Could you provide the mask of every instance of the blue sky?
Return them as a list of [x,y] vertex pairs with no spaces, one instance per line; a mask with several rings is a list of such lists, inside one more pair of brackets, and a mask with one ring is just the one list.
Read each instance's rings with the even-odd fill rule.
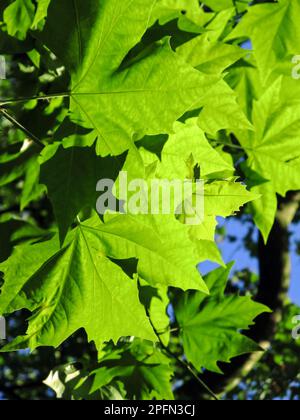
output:
[[[225,263],[235,261],[234,269],[237,270],[248,268],[254,273],[258,273],[258,261],[250,256],[248,251],[244,247],[242,242],[249,229],[249,223],[243,223],[235,218],[230,218],[225,221],[220,219],[220,224],[226,226],[227,234],[236,236],[239,239],[235,242],[231,243],[227,240],[220,244],[220,247]],[[291,226],[291,231],[292,235],[291,239],[292,247],[291,251],[292,265],[292,273],[290,293],[290,297],[293,303],[300,305],[300,294],[299,290],[300,282],[300,255],[296,254],[295,240],[300,241],[300,224]],[[200,270],[202,274],[204,274],[212,270],[217,265],[209,263],[200,264]],[[259,234],[256,231],[256,236]]]

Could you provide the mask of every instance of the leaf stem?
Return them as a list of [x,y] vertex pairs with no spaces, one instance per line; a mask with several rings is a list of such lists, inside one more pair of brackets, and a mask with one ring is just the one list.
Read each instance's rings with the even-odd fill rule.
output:
[[219,399],[216,394],[212,391],[204,381],[202,381],[198,375],[190,365],[170,350],[163,342],[161,338],[154,325],[149,313],[149,311],[146,307],[146,312],[149,319],[151,325],[156,335],[163,350],[170,356],[176,360],[179,364],[190,372],[195,379],[208,393],[214,400],[219,401]]
[[16,127],[25,133],[30,139],[36,143],[39,147],[44,148],[45,146],[38,137],[37,137],[13,117],[4,109],[0,107],[0,113],[9,121]]
[[[174,353],[166,346],[164,344],[161,339],[159,335],[156,334],[162,347],[169,355],[177,360],[179,364],[190,372],[195,379],[208,393],[214,400],[219,401],[219,399],[215,393],[211,390],[205,382],[201,380],[201,379],[198,375],[190,365],[190,364],[181,359],[181,358]],[[153,328],[155,333],[156,333],[154,326]]]
[[57,98],[64,98],[69,97],[72,95],[68,92],[63,92],[65,93],[60,93],[45,95],[39,95],[26,97],[20,98],[14,98],[8,99],[3,102],[2,103],[0,99],[0,106],[2,106],[26,102],[33,100],[49,100]]
[[216,140],[211,140],[215,143],[219,145],[222,145],[239,150],[243,151],[246,150],[253,150],[253,149],[245,147],[243,147],[230,143],[220,141]]

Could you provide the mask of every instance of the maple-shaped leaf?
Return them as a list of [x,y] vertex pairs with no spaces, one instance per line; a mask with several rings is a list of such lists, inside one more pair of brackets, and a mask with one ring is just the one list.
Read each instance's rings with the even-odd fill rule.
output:
[[[198,126],[195,119],[189,119],[185,124],[176,123],[174,127],[175,133],[168,138],[165,142],[160,153],[161,159],[154,153],[139,148],[139,153],[129,153],[123,169],[128,170],[128,179],[137,178],[152,180],[157,178],[162,179],[194,179],[194,166],[199,165],[201,177],[208,179],[204,184],[203,198],[204,208],[204,219],[197,225],[192,226],[177,224],[168,216],[152,216],[148,222],[157,224],[156,228],[166,239],[168,243],[172,231],[185,238],[187,232],[194,244],[196,254],[199,262],[212,258],[212,260],[222,264],[222,260],[214,242],[217,216],[228,217],[239,211],[242,206],[261,197],[257,193],[248,191],[244,185],[238,182],[236,178],[232,178],[233,166],[223,158],[221,154],[210,145],[203,132]],[[181,240],[181,248],[184,243],[187,249],[193,245]],[[180,222],[185,223],[184,215],[179,215]],[[218,176],[227,176],[232,176],[227,179],[218,179]],[[151,170],[147,179],[147,168]],[[151,182],[148,189],[151,190]]]
[[143,400],[162,399],[171,400],[174,398],[171,388],[171,379],[173,375],[173,371],[170,365],[170,359],[158,350],[148,343],[135,340],[131,346],[127,346],[123,349],[117,349],[113,352],[108,354],[99,365],[99,367],[91,373],[92,385],[90,392],[91,394],[108,383],[113,379],[115,380],[119,379],[123,383],[126,393],[126,397],[131,400]]
[[[181,288],[184,290],[190,289],[201,290],[204,294],[208,294],[208,290],[196,267],[198,263],[196,255],[193,252],[193,248],[187,230],[171,215],[157,215],[152,217],[141,215],[136,216],[124,215],[111,217],[107,223],[101,223],[98,217],[94,217],[87,222],[82,224],[84,230],[88,230],[90,236],[94,236],[102,242],[103,251],[111,258],[120,259],[136,258],[138,261],[137,271],[140,276],[151,285],[155,287],[160,285],[165,286],[173,286]],[[185,275],[188,271],[189,275]]]
[[4,273],[5,282],[1,289],[0,312],[2,314],[13,312],[15,308],[22,308],[22,305],[26,306],[26,303],[20,293],[26,283],[42,266],[49,259],[59,250],[58,237],[52,237],[52,239],[39,243],[34,246],[31,243],[24,245],[17,246],[14,250],[13,254],[4,262],[0,266],[0,271]]
[[[23,252],[23,259],[16,252],[9,260],[9,265],[0,266],[5,274],[5,281],[1,296],[1,313],[18,309],[26,308],[34,312],[29,321],[29,326],[26,336],[20,337],[5,347],[5,351],[28,347],[32,349],[41,346],[58,346],[77,330],[83,327],[87,332],[89,340],[95,342],[98,348],[102,347],[103,342],[111,340],[117,341],[122,336],[136,336],[155,341],[155,336],[146,315],[145,311],[138,298],[138,290],[136,282],[125,274],[120,267],[108,259],[102,251],[103,247],[100,240],[87,229],[80,227],[72,234],[73,238],[65,247],[53,254],[42,264],[31,257],[18,278],[14,277],[15,272],[26,263],[27,254]],[[38,257],[51,249],[48,242],[34,245],[27,251]]]
[[249,132],[238,133],[238,138],[248,156],[247,164],[251,169],[259,174],[266,182],[252,188],[253,191],[262,195],[261,201],[257,201],[253,203],[254,209],[254,218],[266,241],[274,221],[276,208],[276,192],[284,197],[288,190],[298,190],[300,187],[300,166],[298,158],[300,157],[299,147],[300,111],[300,101],[289,97],[290,93],[285,91],[282,77],[279,77],[264,93],[253,105],[252,119],[255,131]]
[[256,225],[259,229],[263,237],[265,242],[267,242],[270,233],[276,216],[277,206],[277,196],[271,182],[267,181],[266,183],[256,186],[251,189],[254,193],[260,194],[261,198],[250,204],[250,208],[252,212],[254,221]]
[[260,314],[270,310],[263,305],[252,301],[250,297],[243,297],[231,295],[227,296],[224,293],[229,273],[232,266],[231,264],[225,268],[220,268],[212,272],[206,277],[206,281],[211,293],[209,297],[202,296],[198,293],[192,291],[178,294],[174,303],[175,315],[179,325],[181,338],[183,343],[184,351],[187,358],[199,372],[203,367],[214,372],[222,373],[216,362],[228,362],[234,357],[246,353],[259,350],[258,346],[248,338],[239,332],[246,329],[253,324],[253,320]]
[[254,52],[262,79],[265,83],[272,72],[280,62],[287,60],[291,61],[291,58],[299,53],[300,31],[298,20],[300,12],[300,0],[279,0],[279,2],[250,6],[247,13],[229,36],[228,39],[243,38],[250,38],[253,44]]
[[249,191],[240,183],[230,179],[228,180],[217,180],[213,182],[205,184],[204,190],[205,204],[205,213],[208,217],[216,215],[224,218],[229,216],[240,210],[243,205],[259,198],[259,196]]
[[58,399],[77,401],[78,400],[111,400],[116,401],[125,399],[125,393],[123,385],[118,379],[114,380],[114,376],[112,371],[107,372],[107,376],[103,370],[102,372],[105,376],[102,381],[109,384],[101,387],[94,392],[90,393],[91,388],[93,384],[92,377],[88,375],[90,372],[86,368],[82,368],[81,364],[75,363],[70,363],[58,366],[49,372],[48,377],[42,382],[54,391]]
[[95,341],[99,348],[103,341],[116,340],[122,336],[133,335],[148,339],[154,339],[145,311],[138,298],[137,280],[133,280],[125,274],[117,264],[109,259],[120,260],[134,258],[138,259],[137,273],[154,287],[158,284],[201,290],[206,294],[208,290],[196,268],[197,260],[190,247],[191,243],[186,232],[181,230],[177,233],[173,227],[182,226],[175,220],[170,226],[175,239],[166,241],[166,235],[171,236],[165,225],[158,233],[147,224],[129,216],[123,215],[112,218],[108,223],[102,223],[97,216],[82,224],[68,235],[65,246],[60,250],[57,236],[50,241],[18,247],[10,258],[0,266],[0,270],[4,273],[4,284],[1,291],[0,313],[9,313],[25,307],[35,313],[30,321],[27,336],[19,338],[4,349],[22,348],[26,347],[35,348],[42,345],[58,346],[79,328],[84,327],[88,333],[89,339]]
[[200,114],[199,121],[199,125],[205,132],[213,135],[223,129],[236,130],[251,129],[252,125],[247,119],[242,109],[237,100],[237,95],[221,77],[221,75],[226,68],[233,64],[248,53],[239,47],[221,42],[216,42],[210,41],[209,33],[195,38],[190,41],[182,45],[177,49],[177,53],[183,57],[187,62],[200,71],[209,74],[211,73],[220,75],[219,81],[214,85],[207,95],[199,101],[198,105],[203,108]]
[[101,353],[101,356],[97,366],[79,368],[72,364],[60,366],[51,371],[44,383],[48,386],[56,393],[57,397],[66,400],[120,400],[124,399],[139,400],[165,399],[170,400],[174,398],[171,388],[171,379],[173,375],[173,371],[170,359],[161,352],[158,348],[154,347],[152,343],[134,339],[130,344],[120,342],[116,347],[109,344],[105,346]]
[[147,28],[156,0],[104,0],[100,3],[96,0],[61,0],[50,4],[45,29],[41,34],[35,34],[64,62],[72,77],[71,91],[64,96],[69,96],[74,118],[80,118],[85,126],[94,130],[98,138],[97,153],[103,155],[117,155],[130,148],[133,141],[147,134],[158,134],[170,132],[175,121],[205,95],[215,81],[215,77],[204,75],[194,70],[172,51],[167,40],[163,40],[145,52],[128,60],[127,55],[140,41]]

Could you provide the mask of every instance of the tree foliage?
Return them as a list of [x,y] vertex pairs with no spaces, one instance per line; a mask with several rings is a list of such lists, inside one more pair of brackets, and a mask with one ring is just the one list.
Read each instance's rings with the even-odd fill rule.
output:
[[[300,84],[293,76],[292,58],[297,55],[300,41],[298,22],[300,0],[283,0],[273,3],[248,5],[248,1],[128,0],[3,0],[0,7],[0,52],[7,60],[7,80],[1,80],[0,112],[2,116],[0,168],[0,269],[1,273],[0,315],[16,317],[21,325],[1,351],[6,352],[25,350],[43,352],[44,347],[69,348],[76,344],[71,358],[50,359],[46,383],[61,398],[84,399],[172,399],[174,387],[184,368],[197,374],[205,370],[222,373],[219,362],[230,362],[235,356],[263,350],[244,334],[260,314],[270,312],[269,308],[227,286],[232,264],[225,266],[216,243],[217,218],[239,215],[241,208],[255,222],[266,242],[274,223],[278,197],[300,189],[300,154],[299,150]],[[124,169],[130,179],[157,180],[189,180],[195,184],[199,174],[204,182],[204,221],[194,227],[174,215],[152,215],[96,214],[97,182],[101,179],[117,180]],[[207,260],[218,263],[221,267],[202,277],[197,266]],[[85,333],[92,350],[82,357],[80,351]]]

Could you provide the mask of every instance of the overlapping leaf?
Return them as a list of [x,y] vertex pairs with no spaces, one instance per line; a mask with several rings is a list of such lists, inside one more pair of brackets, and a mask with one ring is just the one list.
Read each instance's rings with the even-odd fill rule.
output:
[[249,297],[229,296],[224,295],[224,291],[226,286],[228,276],[231,266],[225,268],[221,268],[211,273],[207,276],[206,280],[211,292],[210,296],[206,298],[195,291],[180,294],[175,304],[175,314],[179,325],[185,353],[187,358],[195,367],[199,371],[203,368],[216,372],[221,373],[221,371],[216,362],[229,362],[231,358],[246,353],[259,350],[258,346],[248,338],[239,332],[246,329],[253,324],[253,319],[263,312],[269,311],[266,307],[253,301]]
[[60,366],[51,372],[44,383],[54,390],[58,398],[78,400],[87,399],[108,399],[117,400],[126,398],[132,400],[173,399],[173,394],[171,388],[171,378],[173,373],[169,358],[167,357],[149,343],[143,342],[139,340],[135,340],[130,344],[120,344],[115,348],[109,345],[103,350],[103,356],[99,362],[98,366],[90,372],[85,369],[78,370],[75,366],[71,364]]
[[[63,243],[69,228],[80,211],[85,207],[95,208],[97,198],[96,185],[99,180],[109,178],[113,180],[117,178],[119,172],[122,167],[123,158],[101,158],[97,156],[93,147],[74,147],[65,149],[58,144],[45,151],[41,161],[44,161],[41,167],[40,183],[47,185],[48,194],[53,206],[56,219],[60,229],[60,238]],[[50,159],[48,154],[52,155],[54,151],[56,153]],[[53,178],[53,173],[57,174]]]
[[85,125],[94,130],[98,137],[97,152],[102,155],[117,155],[130,148],[132,141],[146,134],[170,133],[174,121],[206,94],[216,79],[196,72],[171,51],[168,41],[164,40],[145,53],[129,61],[125,60],[129,52],[141,39],[147,28],[155,0],[126,0],[121,3],[117,0],[106,0],[101,2],[90,0],[62,0],[50,4],[45,30],[39,37],[63,62],[72,75],[72,85],[70,94],[72,111],[84,121]]
[[276,192],[285,197],[286,192],[290,190],[298,190],[300,187],[300,168],[298,159],[300,154],[299,149],[299,128],[300,102],[293,98],[289,98],[290,94],[283,88],[283,79],[280,77],[271,85],[254,105],[253,110],[253,123],[255,128],[254,132],[241,133],[238,137],[249,158],[248,163],[252,170],[257,172],[267,182],[253,188],[255,192],[262,194],[262,201],[258,201],[254,203],[255,219],[265,238],[267,238],[274,221],[276,206]]
[[22,260],[15,253],[9,261],[9,265],[1,267],[5,274],[5,285],[2,291],[1,305],[0,312],[10,311],[25,307],[35,312],[30,321],[27,335],[17,339],[9,345],[7,349],[24,348],[29,347],[33,349],[41,345],[50,346],[58,346],[77,330],[84,327],[89,337],[100,348],[103,342],[111,340],[117,341],[121,336],[138,336],[151,340],[155,340],[155,336],[142,306],[139,302],[136,281],[131,279],[115,264],[109,260],[101,250],[102,246],[99,239],[83,228],[78,228],[71,242],[62,249],[51,254],[51,248],[49,243],[36,244],[25,250],[35,255],[34,261],[31,256],[27,262],[24,274],[15,279],[14,275],[26,261],[27,256],[24,252]]
[[[198,263],[207,259],[223,264],[215,240],[216,216],[228,217],[236,213],[245,204],[251,201],[255,220],[266,237],[272,225],[277,204],[276,193],[283,195],[290,189],[300,189],[299,116],[299,90],[291,81],[276,79],[276,72],[290,73],[289,63],[300,38],[296,17],[299,13],[299,0],[252,6],[241,20],[235,15],[248,9],[248,1],[206,0],[201,6],[197,0],[54,0],[24,1],[14,0],[0,6],[4,14],[0,43],[1,51],[27,51],[38,72],[37,94],[53,100],[47,110],[47,119],[58,103],[66,106],[57,120],[39,131],[44,143],[49,142],[38,161],[35,147],[20,151],[19,143],[4,149],[0,159],[0,186],[6,186],[22,179],[21,205],[23,209],[47,189],[59,230],[59,235],[29,226],[22,220],[1,219],[0,230],[8,245],[0,250],[1,261],[10,256],[13,245],[19,244],[8,259],[0,265],[1,278],[0,315],[26,308],[32,313],[26,335],[16,338],[5,350],[60,345],[81,327],[86,330],[89,339],[102,349],[105,342],[133,335],[149,341],[139,347],[134,339],[119,342],[121,350],[115,351],[110,343],[101,355],[100,365],[91,374],[83,372],[59,381],[64,368],[55,370],[48,382],[60,397],[88,398],[172,398],[170,383],[172,372],[169,359],[158,350],[156,331],[166,347],[171,336],[168,287],[173,286],[179,289],[174,307],[186,358],[200,371],[203,367],[219,373],[218,363],[246,352],[257,350],[257,346],[240,333],[266,308],[245,297],[224,295],[229,267],[212,272],[204,281],[197,270]],[[89,215],[96,202],[96,184],[100,178],[117,179],[120,170],[126,170],[129,180],[177,179],[193,181],[200,177],[204,180],[204,221],[195,227],[184,224],[186,215],[140,215],[136,216],[104,214],[102,221],[96,216],[82,223],[76,216],[86,208]],[[59,84],[53,84],[39,72],[55,61],[55,76],[60,73]],[[235,176],[235,168],[245,157],[243,148],[249,159],[241,164],[247,186]],[[253,42],[253,53],[241,48],[238,42],[248,38]],[[212,145],[228,139],[226,150]],[[19,97],[16,115],[20,112],[23,99]],[[40,101],[34,101],[36,114],[40,108]],[[70,76],[70,87],[65,76],[65,70]],[[117,184],[115,194],[122,200]],[[18,49],[11,48],[16,41]]]
[[128,350],[126,348],[117,355],[112,354],[113,357],[107,356],[100,365],[98,369],[91,373],[93,384],[90,392],[95,391],[103,386],[109,377],[116,379],[119,378],[124,385],[127,398],[140,400],[163,399],[169,400],[173,399],[173,395],[170,381],[173,374],[169,358],[148,344],[136,342]]
[[213,135],[217,132],[223,129],[228,129],[232,130],[239,129],[251,129],[251,125],[238,103],[236,94],[221,77],[225,69],[246,55],[247,52],[239,47],[221,42],[213,41],[210,40],[210,33],[199,36],[184,44],[177,49],[177,53],[183,57],[187,62],[197,69],[208,74],[218,74],[221,78],[210,91],[207,97],[199,101],[199,106],[204,107],[199,118],[199,124],[204,131]]
[[90,340],[94,340],[99,348],[103,341],[116,340],[122,336],[133,335],[148,339],[155,339],[145,312],[139,301],[136,280],[132,280],[114,263],[108,258],[119,259],[138,258],[138,274],[150,284],[174,285],[185,289],[193,288],[207,293],[207,289],[196,268],[196,259],[193,254],[189,255],[185,253],[185,246],[189,247],[188,236],[174,234],[174,240],[166,243],[145,223],[139,222],[127,216],[120,216],[103,225],[98,218],[91,219],[72,232],[65,246],[60,251],[56,236],[50,241],[18,248],[12,256],[0,268],[4,273],[4,285],[2,289],[0,305],[0,313],[7,313],[23,308],[27,308],[34,312],[26,336],[16,340],[8,348],[36,347],[42,345],[51,345],[58,346],[74,332],[82,327],[86,329]]
[[248,12],[230,35],[228,39],[241,38],[250,38],[253,44],[254,50],[262,80],[266,82],[271,73],[282,62],[286,60],[291,61],[291,58],[299,53],[300,31],[298,23],[298,18],[300,11],[300,0],[279,0],[281,1],[258,5],[255,5],[249,8]]

